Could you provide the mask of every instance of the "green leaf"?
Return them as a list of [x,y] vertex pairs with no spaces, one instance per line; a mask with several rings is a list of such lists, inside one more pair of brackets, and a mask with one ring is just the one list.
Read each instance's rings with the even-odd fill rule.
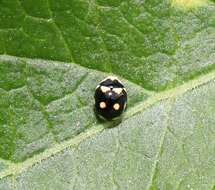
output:
[[[7,56],[0,56],[0,73],[2,73],[0,77],[0,122],[1,126],[0,131],[0,157],[11,161],[18,162],[34,155],[62,141],[75,136],[95,124],[98,123],[93,110],[94,98],[94,90],[98,83],[104,78],[106,74],[90,70],[74,65],[70,65],[62,63],[57,63],[40,60],[35,60],[19,59]],[[124,81],[128,91],[129,97],[129,106],[131,107],[136,103],[147,98],[151,93],[129,82]]]
[[[59,189],[125,189],[134,190],[145,189],[149,190],[162,189],[168,190],[177,189],[209,189],[214,190],[215,186],[215,98],[215,72],[213,71],[215,63],[215,5],[213,1],[201,0],[148,0],[144,1],[98,0],[94,1],[80,0],[37,0],[26,0],[12,1],[2,0],[0,4],[0,190]],[[121,121],[113,122],[99,122],[94,113],[94,90],[100,80],[113,73],[124,82],[128,92],[128,107]]]
[[115,0],[98,0],[94,1],[86,0],[38,0],[35,7],[34,0],[1,0],[0,5],[0,53],[25,57],[57,60],[76,63],[86,67],[117,74],[150,90],[161,90],[175,86],[195,77],[198,75],[214,68],[215,28],[215,7],[214,3],[206,0],[150,0],[143,1]]
[[[39,141],[34,139],[33,144],[21,144],[27,149],[32,151],[35,150],[33,157],[19,163],[12,163],[19,160],[12,160],[8,163],[9,167],[4,170],[0,173],[0,184],[8,190],[10,185],[19,189],[117,189],[185,189],[188,187],[195,189],[212,189],[214,182],[215,160],[214,154],[215,144],[215,131],[214,127],[215,105],[214,97],[215,89],[215,72],[209,74],[171,90],[164,92],[150,95],[148,99],[135,105],[131,105],[130,109],[127,111],[123,120],[117,127],[105,129],[105,124],[98,124],[94,117],[94,124],[86,129],[84,125],[81,133],[65,141],[59,142],[63,139],[57,137],[64,137],[65,133],[61,131],[66,131],[75,134],[76,128],[67,129],[73,124],[62,118],[66,123],[60,132],[56,134],[54,125],[46,128],[58,142],[48,143],[48,149],[41,153],[37,153],[36,148],[47,147],[47,141],[40,140],[46,138],[47,134],[40,134],[43,131],[42,125],[38,122],[32,126],[41,128],[33,132],[35,138],[40,135]],[[55,75],[53,67],[60,73],[60,69],[67,68],[66,73],[74,70],[77,66],[42,62],[37,60],[28,60],[25,67],[30,73],[30,68],[39,69],[41,74],[47,77],[46,81],[52,82],[48,77],[47,72]],[[2,65],[12,66],[14,77],[18,75],[14,71],[16,64],[18,60],[10,57],[2,57],[8,62]],[[31,156],[29,152],[25,155],[26,151],[20,150],[20,146],[21,139],[17,139],[17,144],[15,152],[22,152],[22,155]],[[26,87],[21,87],[9,91],[9,93],[25,93]],[[67,107],[68,101],[63,107],[57,104],[61,114],[65,114],[64,112]],[[60,102],[63,104],[65,97],[49,102],[48,107],[53,103]],[[32,132],[28,132],[27,127],[23,137],[30,139]],[[22,136],[19,130],[24,126],[16,124],[18,136]],[[51,89],[56,87],[58,83],[51,85],[49,91],[43,93],[52,93]],[[24,103],[20,100],[15,103],[19,106]],[[38,109],[37,106],[32,104],[32,109]],[[83,72],[87,69],[77,67]],[[95,76],[96,72],[87,70]],[[88,110],[88,114],[84,117],[91,117]],[[38,100],[32,97],[32,102]],[[42,112],[48,108],[45,105]],[[68,95],[71,100],[73,96]],[[138,93],[132,96],[137,97]],[[38,120],[35,115],[34,120]],[[30,110],[31,113],[36,110]],[[74,115],[71,115],[71,121]],[[20,110],[17,106],[15,109]],[[31,126],[27,126],[32,130]],[[88,80],[85,80],[89,84]]]

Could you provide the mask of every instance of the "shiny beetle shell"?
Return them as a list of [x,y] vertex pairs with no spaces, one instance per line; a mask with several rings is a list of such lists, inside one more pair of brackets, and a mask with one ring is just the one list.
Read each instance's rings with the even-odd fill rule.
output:
[[108,120],[111,120],[118,117],[123,113],[126,108],[127,102],[127,93],[125,88],[122,83],[118,78],[111,76],[109,76],[100,82],[100,84],[96,87],[95,96],[95,107],[96,111],[99,116]]

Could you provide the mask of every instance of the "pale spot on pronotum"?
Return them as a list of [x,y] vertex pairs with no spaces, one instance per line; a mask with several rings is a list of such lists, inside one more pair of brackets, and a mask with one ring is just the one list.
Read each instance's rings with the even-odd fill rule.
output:
[[113,88],[113,91],[118,94],[120,94],[121,93],[123,89],[121,88]]
[[100,102],[99,107],[100,105],[101,110],[102,109],[106,108],[106,103],[104,102]]
[[104,94],[105,93],[108,91],[110,91],[110,88],[105,86],[101,86],[101,90]]
[[113,81],[116,80],[118,80],[118,78],[114,76],[110,76],[106,78],[109,79]]
[[122,84],[122,83],[117,77],[113,76],[110,76],[105,79],[109,79],[113,81],[116,80],[120,83]]
[[119,110],[120,106],[118,103],[115,103],[113,106],[114,110]]

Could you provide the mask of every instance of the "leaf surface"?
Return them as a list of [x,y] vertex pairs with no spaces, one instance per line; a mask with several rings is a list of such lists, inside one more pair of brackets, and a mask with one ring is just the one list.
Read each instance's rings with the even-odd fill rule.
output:
[[201,0],[192,0],[188,1],[182,0],[155,0],[137,1],[119,0],[115,1],[111,0],[106,1],[102,0],[62,0],[58,1],[52,0],[39,0],[36,7],[33,0],[28,1],[26,0],[13,1],[2,0],[0,6],[0,53],[31,58],[38,58],[68,62],[74,62],[80,65],[102,71],[109,72],[119,75],[150,90],[162,90],[173,87],[208,71],[214,68],[215,50],[215,7],[213,1]]
[[[95,1],[69,0],[37,0],[37,7],[34,0],[2,1],[0,3],[0,190],[58,189],[107,189],[152,190],[161,189],[165,190],[180,189],[215,189],[215,97],[215,75],[214,71],[215,49],[215,6],[213,1],[199,0],[183,0],[109,1],[99,0]],[[94,90],[100,80],[111,74],[117,75],[124,83],[128,92],[128,108],[120,122],[99,122],[94,114]]]

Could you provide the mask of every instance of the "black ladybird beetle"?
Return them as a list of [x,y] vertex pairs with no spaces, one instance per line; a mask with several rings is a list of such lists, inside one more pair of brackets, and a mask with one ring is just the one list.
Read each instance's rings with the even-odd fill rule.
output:
[[121,82],[122,81],[119,81],[117,77],[109,76],[100,82],[100,84],[96,87],[95,96],[95,106],[97,114],[102,117],[108,120],[114,119],[115,118],[121,115],[125,109],[127,104],[127,94],[126,90]]

